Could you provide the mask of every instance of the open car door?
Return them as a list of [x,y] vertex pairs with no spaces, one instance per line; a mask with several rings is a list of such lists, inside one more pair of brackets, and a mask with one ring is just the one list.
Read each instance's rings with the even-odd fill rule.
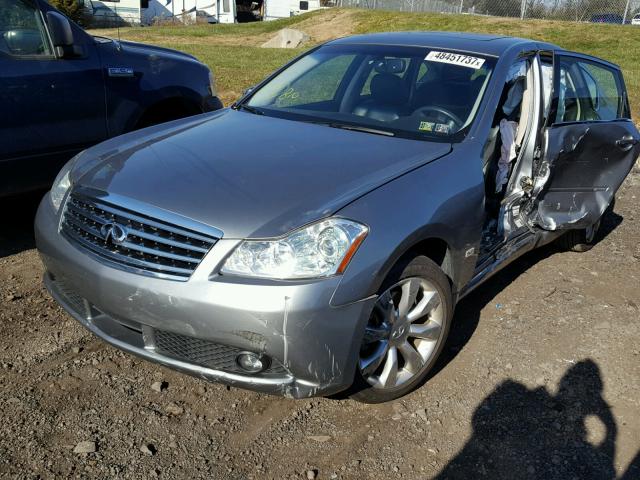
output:
[[545,130],[541,157],[537,163],[532,194],[536,202],[530,216],[531,225],[547,230],[562,230],[586,228],[596,223],[610,204],[616,192],[634,164],[640,153],[640,135],[630,118],[630,111],[625,87],[621,73],[616,66],[582,55],[565,53],[554,55],[553,96]]

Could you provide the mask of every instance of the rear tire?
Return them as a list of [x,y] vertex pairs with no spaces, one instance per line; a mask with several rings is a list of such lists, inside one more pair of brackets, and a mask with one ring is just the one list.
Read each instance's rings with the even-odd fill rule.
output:
[[593,225],[584,229],[574,230],[570,230],[560,237],[558,238],[557,243],[562,250],[567,251],[580,252],[580,253],[588,251],[593,248],[598,241],[600,228],[605,217],[615,209],[615,198],[613,198],[609,206],[601,218],[596,221]]
[[453,301],[450,283],[443,271],[430,259],[424,256],[417,256],[409,261],[401,262],[390,272],[382,286],[362,343],[351,398],[364,403],[383,403],[402,397],[421,385],[433,367],[442,350],[448,334],[453,314]]
[[590,250],[595,244],[596,237],[600,224],[600,220],[593,225],[585,229],[575,230],[570,230],[563,235],[558,240],[558,244],[562,250],[582,253]]

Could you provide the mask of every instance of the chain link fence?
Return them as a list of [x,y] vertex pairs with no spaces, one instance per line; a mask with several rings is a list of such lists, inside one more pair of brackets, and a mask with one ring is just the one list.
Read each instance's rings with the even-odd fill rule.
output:
[[629,24],[636,15],[640,15],[640,0],[336,0],[336,6],[347,7],[415,12],[460,13],[504,17],[512,17],[524,19],[550,19],[586,22],[617,24]]
[[370,9],[376,9],[409,12],[426,12],[449,13],[460,13],[460,2],[456,5],[454,1],[442,0],[336,0],[335,4],[339,7],[361,8]]
[[[528,19],[557,20],[575,22],[587,22],[595,24],[609,24],[618,25],[622,28],[637,28],[637,33],[640,37],[640,0],[333,0],[335,6],[368,9],[376,9],[409,12],[424,12],[473,15],[495,17],[509,17],[523,20]],[[640,106],[640,67],[627,63],[622,68],[631,97],[632,106],[637,116]]]

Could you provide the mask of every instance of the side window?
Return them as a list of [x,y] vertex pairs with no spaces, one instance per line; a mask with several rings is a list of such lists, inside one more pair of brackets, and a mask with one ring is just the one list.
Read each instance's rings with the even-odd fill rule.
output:
[[312,68],[296,79],[279,95],[275,104],[279,107],[289,107],[333,100],[340,84],[353,60],[356,56],[351,54],[345,55],[334,56]]
[[621,108],[622,104],[621,92],[617,77],[617,72],[600,66],[595,64],[585,62],[580,64],[584,78],[587,85],[592,107],[595,111],[599,120],[613,120],[622,116]]
[[567,66],[561,64],[557,81],[558,85],[556,89],[558,100],[558,105],[556,115],[555,123],[573,122],[582,120],[581,104],[578,99],[576,84],[574,77]]
[[429,70],[429,68],[426,61],[422,61],[420,65],[417,78],[417,84],[421,84],[425,82],[427,78],[427,74]]
[[52,55],[42,18],[39,10],[29,0],[14,0],[10,1],[0,0],[0,52],[13,56],[21,57],[26,56],[48,56]]
[[589,121],[610,121],[624,116],[624,106],[621,83],[618,76],[618,72],[603,65],[576,58],[560,57],[558,72],[554,87],[557,99],[557,109],[554,123]]

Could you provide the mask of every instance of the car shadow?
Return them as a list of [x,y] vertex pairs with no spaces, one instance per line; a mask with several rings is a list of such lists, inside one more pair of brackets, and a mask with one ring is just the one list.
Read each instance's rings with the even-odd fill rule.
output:
[[[544,387],[529,388],[513,380],[507,380],[498,385],[480,404],[475,411],[472,420],[473,432],[471,438],[454,458],[434,478],[438,480],[479,478],[504,479],[617,479],[614,462],[616,447],[617,427],[611,408],[602,396],[603,384],[599,367],[593,360],[587,359],[569,367],[561,380],[557,394],[553,395]],[[619,480],[629,480],[640,477],[640,451],[631,464]],[[586,428],[588,420],[590,425],[599,424],[599,428],[591,427],[591,436]]]
[[438,361],[428,377],[434,376],[448,365],[471,339],[478,325],[482,310],[494,301],[500,293],[531,267],[558,252],[554,245],[548,245],[524,255],[494,275],[461,300],[456,306],[448,338]]
[[0,199],[0,213],[2,216],[2,226],[0,229],[0,258],[16,254],[29,249],[35,248],[35,243],[33,225],[37,209],[44,192],[40,191],[19,196]]
[[615,211],[615,201],[607,210],[603,216],[600,228],[598,232],[597,242],[599,243],[617,228],[623,221],[624,217]]
[[[472,337],[479,323],[481,311],[495,299],[499,293],[535,264],[557,253],[573,254],[569,252],[562,252],[555,242],[546,245],[525,254],[498,272],[457,303],[449,334],[439,358],[430,372],[417,388],[423,385],[445,368],[457,355]],[[596,244],[602,241],[622,223],[623,217],[614,211],[615,203],[605,212],[596,240]],[[345,391],[334,394],[329,397],[335,400],[344,400],[361,388],[355,384]]]
[[[572,253],[559,250],[556,243],[552,243],[527,253],[497,273],[464,298],[457,304],[448,338],[440,357],[427,379],[432,377],[444,368],[448,363],[452,361],[472,337],[478,325],[481,310],[491,303],[498,295],[503,290],[531,267],[547,258],[559,253],[571,255]],[[623,217],[610,208],[603,217],[596,241],[597,244],[602,241],[622,223]]]

